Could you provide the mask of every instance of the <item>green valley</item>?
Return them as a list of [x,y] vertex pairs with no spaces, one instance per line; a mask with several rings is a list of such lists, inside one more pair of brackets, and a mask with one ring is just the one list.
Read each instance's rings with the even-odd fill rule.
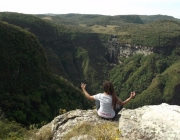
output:
[[[9,120],[14,120],[27,126],[34,123],[47,122],[59,113],[59,109],[72,110],[77,108],[84,109],[92,108],[95,104],[86,100],[79,87],[81,82],[87,83],[87,89],[92,95],[102,91],[102,82],[106,80],[113,82],[117,94],[122,100],[128,97],[131,91],[136,91],[137,95],[130,103],[125,106],[127,108],[136,108],[145,105],[159,104],[165,102],[171,104],[180,105],[180,60],[180,24],[179,20],[172,17],[160,16],[140,16],[136,15],[118,16],[88,15],[73,14],[57,15],[52,14],[36,15],[30,15],[24,14],[4,12],[0,14],[0,70],[0,106]],[[144,55],[139,53],[126,57],[122,57],[120,53],[120,47],[128,44],[131,48],[139,46],[142,48],[151,48],[152,54]],[[119,61],[110,61],[113,50],[109,48],[113,39],[112,36],[118,41],[115,44],[116,54],[112,55]]]

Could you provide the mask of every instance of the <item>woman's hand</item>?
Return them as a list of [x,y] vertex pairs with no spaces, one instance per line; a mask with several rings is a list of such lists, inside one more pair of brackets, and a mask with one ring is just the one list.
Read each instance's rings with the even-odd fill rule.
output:
[[94,100],[94,97],[90,95],[89,94],[85,89],[86,88],[86,84],[82,83],[81,82],[81,87],[83,91],[83,92],[88,99],[93,100]]
[[128,103],[131,99],[135,97],[136,94],[134,90],[132,93],[131,91],[130,97],[126,99],[126,100],[122,102],[123,101],[119,101],[119,104],[123,106]]
[[85,90],[86,84],[82,83],[81,82],[81,86],[82,90]]
[[133,92],[131,92],[130,97],[132,100],[133,96],[134,98],[136,94],[134,90]]

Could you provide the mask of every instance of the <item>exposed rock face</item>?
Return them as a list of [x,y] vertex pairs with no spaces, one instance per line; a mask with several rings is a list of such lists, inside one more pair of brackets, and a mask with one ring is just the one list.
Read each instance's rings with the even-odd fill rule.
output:
[[98,118],[95,110],[74,110],[59,116],[54,119],[54,124],[53,129],[54,135],[53,140],[58,140],[63,138],[63,135],[67,134],[68,132],[72,130],[72,128],[78,124],[85,122],[91,121],[92,122],[99,122],[100,119]]
[[[160,105],[143,106],[145,107],[143,107],[131,110],[129,109],[124,109],[120,112],[121,116],[119,120],[116,120],[116,123],[119,123],[119,128],[121,131],[121,140],[180,140],[180,106],[170,105],[164,103]],[[50,123],[44,126],[40,129],[38,134],[39,134],[46,129],[44,128],[50,128],[53,134],[53,140],[64,140],[64,135],[73,130],[74,127],[81,124],[85,122],[90,122],[94,125],[104,122],[108,120],[103,120],[98,117],[97,114],[96,110],[81,110],[77,109],[58,116]],[[92,137],[90,138],[94,140],[96,139],[92,136],[89,136],[85,134],[84,135],[76,136],[72,137],[71,140],[75,139],[80,140],[88,138]]]
[[[53,140],[64,140],[63,137],[66,134],[71,131],[72,131],[73,127],[74,127],[81,124],[85,122],[90,122],[94,124],[95,126],[97,123],[101,123],[105,121],[105,120],[100,119],[97,115],[97,111],[95,109],[93,110],[81,110],[77,109],[77,110],[70,111],[64,114],[58,116],[50,123],[42,127],[37,134],[37,135],[41,135],[42,131],[47,128],[50,127],[52,131],[53,135]],[[81,139],[81,137],[86,138],[84,137],[88,137],[85,134],[84,136],[78,136],[80,137],[76,139]],[[89,136],[89,137],[93,137],[91,136]],[[73,137],[72,140],[74,139]]]
[[153,51],[152,48],[144,46],[139,45],[135,45],[126,44],[122,45],[119,47],[119,56],[122,57],[127,57],[131,56],[135,54],[141,54],[145,55],[145,56],[150,54],[154,52]]
[[170,105],[164,103],[160,105],[148,106],[146,106],[132,110],[123,110],[121,116],[119,123],[119,129],[121,130],[123,138],[121,139],[136,140],[180,140],[180,106]]
[[107,41],[104,41],[104,45],[108,48],[111,62],[115,63],[117,63],[115,64],[120,63],[118,59],[120,57],[128,57],[132,56],[136,54],[141,54],[145,55],[145,56],[150,54],[153,53],[153,48],[145,46],[138,45],[124,44],[120,44],[117,39],[117,36],[111,36],[111,39],[106,42]]

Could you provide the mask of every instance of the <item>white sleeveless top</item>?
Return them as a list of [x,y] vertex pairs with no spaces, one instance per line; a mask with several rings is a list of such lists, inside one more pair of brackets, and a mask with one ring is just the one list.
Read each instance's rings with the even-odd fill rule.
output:
[[98,115],[105,118],[113,118],[115,115],[115,111],[113,110],[112,101],[112,97],[111,95],[107,95],[102,93],[99,93],[93,96],[95,100],[99,100],[100,102],[100,108],[98,110]]

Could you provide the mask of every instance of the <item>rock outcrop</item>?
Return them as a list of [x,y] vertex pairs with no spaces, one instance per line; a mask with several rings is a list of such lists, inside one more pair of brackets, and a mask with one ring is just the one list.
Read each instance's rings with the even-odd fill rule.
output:
[[122,44],[117,40],[117,36],[111,36],[111,39],[107,41],[104,41],[103,39],[103,43],[108,49],[109,57],[111,58],[109,58],[111,62],[116,64],[121,63],[120,60],[117,60],[121,57],[128,57],[132,56],[136,54],[142,54],[146,56],[149,55],[154,52],[153,48],[152,47],[139,45],[134,44],[130,44],[126,43],[127,44]]
[[[122,117],[116,119],[115,122],[118,128],[118,124],[119,124],[119,128],[121,131],[121,136],[119,136],[121,140],[180,140],[180,106],[170,105],[164,103],[160,105],[154,105],[146,106],[135,109],[124,109],[117,115]],[[105,122],[107,122],[107,120],[103,120],[97,116],[97,114],[96,110],[81,110],[77,109],[58,116],[50,123],[42,127],[36,135],[40,135],[47,127],[51,129],[51,131],[53,134],[53,140],[64,140],[64,136],[68,133],[74,130],[72,129],[77,126],[86,122],[89,122],[95,126],[96,125]],[[95,140],[94,136],[89,136],[85,134],[81,134],[78,136],[72,136],[71,140],[77,139],[81,139],[90,138]]]
[[[102,123],[106,121],[98,117],[97,112],[94,108],[94,110],[82,110],[78,109],[76,110],[70,111],[64,114],[58,116],[50,123],[42,127],[37,134],[38,135],[42,135],[44,130],[47,129],[51,129],[51,130],[53,134],[53,140],[64,140],[64,135],[68,134],[67,133],[72,131],[75,126],[83,124],[85,122],[89,122],[93,124],[93,125],[97,125],[98,123]],[[85,136],[79,136],[80,138],[83,137],[83,138],[87,137],[87,135],[83,135]],[[73,140],[75,137],[71,139]],[[92,137],[93,136],[88,136],[90,137]]]
[[84,122],[92,122],[92,123],[96,122],[100,123],[100,119],[97,115],[95,110],[74,110],[59,116],[54,119],[53,131],[54,133],[53,140],[56,140],[63,139],[63,136],[72,130],[72,128],[79,124],[82,124]]
[[173,105],[169,105],[164,103],[160,105],[156,105],[146,106],[132,110],[127,109],[121,112],[121,117],[119,123],[119,128],[121,131],[123,136],[122,140],[173,140],[180,140],[180,106]]

